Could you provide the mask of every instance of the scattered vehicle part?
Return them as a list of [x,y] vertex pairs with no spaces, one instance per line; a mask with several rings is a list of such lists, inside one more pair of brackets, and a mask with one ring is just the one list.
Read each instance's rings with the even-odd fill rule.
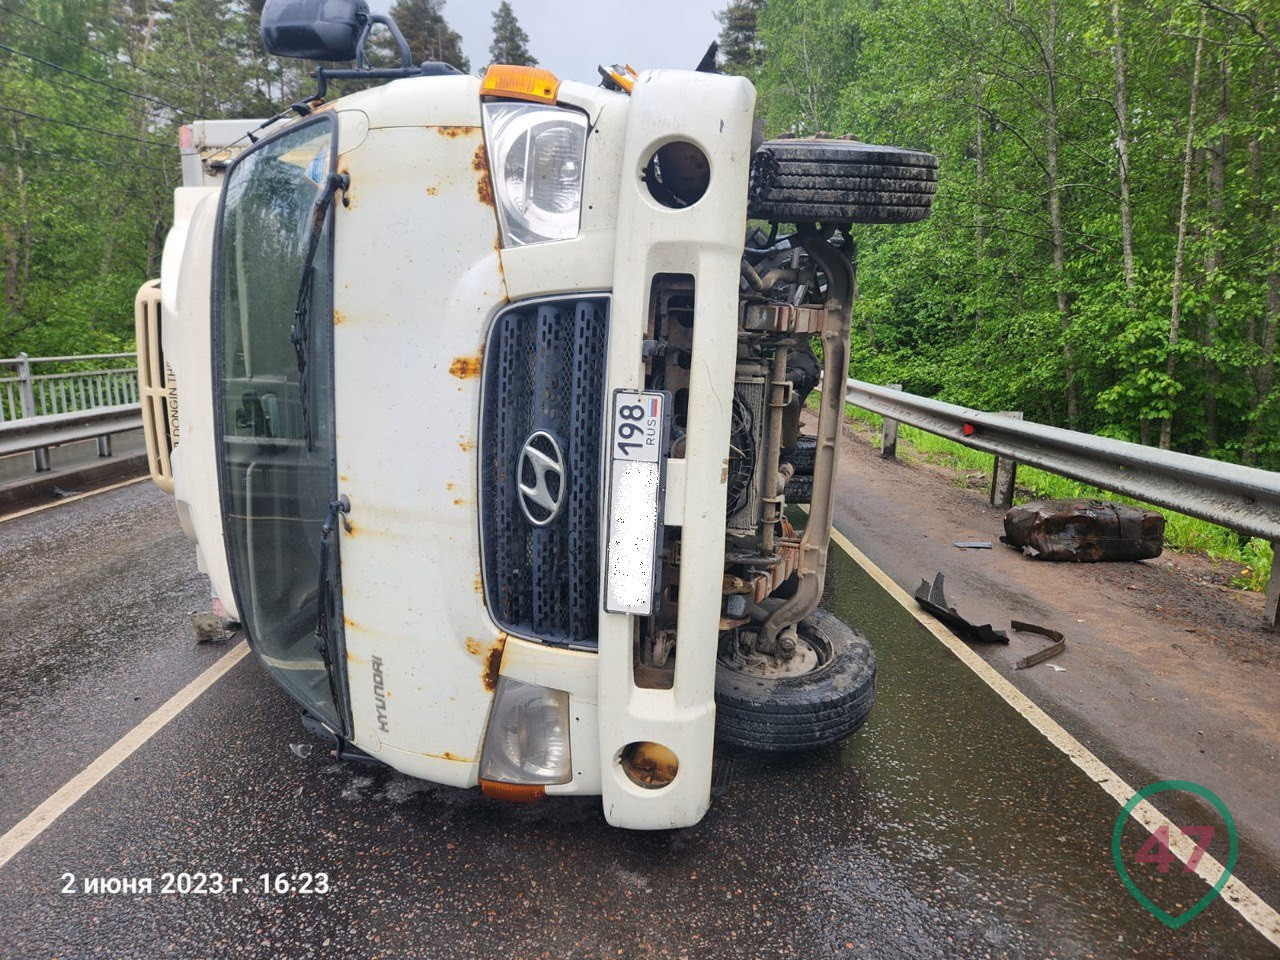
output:
[[1157,558],[1162,553],[1165,518],[1160,512],[1120,503],[1090,499],[1064,499],[1039,501],[1013,507],[1005,514],[1003,543],[1019,548],[1028,556],[1042,560],[1074,562],[1131,561]]
[[198,643],[204,643],[225,641],[230,634],[223,620],[215,611],[200,611],[190,613],[190,621]]
[[992,549],[993,545],[991,541],[957,541],[952,544],[956,547],[964,549]]
[[1008,637],[1005,632],[994,629],[990,624],[974,625],[955,610],[946,599],[944,588],[944,573],[938,572],[931,585],[926,579],[922,581],[915,594],[915,599],[920,606],[946,624],[963,639],[973,642],[996,643],[1008,643]]
[[[706,72],[605,69],[603,87],[564,81],[541,69],[493,64],[481,81],[439,63],[412,64],[401,34],[362,0],[266,0],[263,40],[274,55],[356,63],[354,68],[316,67],[317,92],[272,118],[222,130],[184,170],[158,292],[148,287],[153,335],[138,340],[149,370],[163,371],[174,424],[153,417],[157,449],[167,450],[177,510],[228,617],[241,620],[253,651],[339,757],[383,762],[408,775],[522,802],[556,794],[599,795],[609,823],[641,830],[691,826],[708,810],[714,739],[770,750],[812,748],[848,735],[864,723],[875,694],[875,657],[864,637],[823,610],[843,397],[824,392],[813,437],[799,435],[800,414],[815,383],[847,378],[856,257],[850,224],[922,220],[933,200],[937,162],[928,154],[817,138],[774,141],[755,152],[754,90],[747,79]],[[363,51],[373,25],[387,26],[402,55],[399,68],[368,68]],[[326,102],[326,82],[393,81]],[[792,527],[784,508],[803,500],[812,506],[803,529]],[[770,228],[747,231],[748,208]]]
[[1065,639],[1061,632],[1041,626],[1020,621],[1012,620],[1010,626],[1013,631],[1034,633],[1046,637],[1052,641],[1047,647],[1021,658],[1014,663],[1014,670],[1022,670],[1041,663],[1057,655],[1065,650]]

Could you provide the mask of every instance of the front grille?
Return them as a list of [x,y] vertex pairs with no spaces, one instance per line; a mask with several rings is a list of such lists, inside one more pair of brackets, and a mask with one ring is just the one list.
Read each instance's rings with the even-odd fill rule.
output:
[[[598,598],[598,503],[604,370],[607,335],[607,299],[599,298],[542,303],[511,309],[495,320],[486,349],[481,427],[481,519],[484,583],[490,613],[502,628],[517,635],[563,645],[590,647],[596,646]],[[558,449],[563,476],[547,466],[556,462]]]

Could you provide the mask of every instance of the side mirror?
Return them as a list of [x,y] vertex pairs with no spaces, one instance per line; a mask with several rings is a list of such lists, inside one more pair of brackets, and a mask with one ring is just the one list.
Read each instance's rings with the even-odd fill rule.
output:
[[370,20],[367,0],[266,0],[261,15],[260,35],[266,51],[276,56],[320,61],[341,62],[357,60]]

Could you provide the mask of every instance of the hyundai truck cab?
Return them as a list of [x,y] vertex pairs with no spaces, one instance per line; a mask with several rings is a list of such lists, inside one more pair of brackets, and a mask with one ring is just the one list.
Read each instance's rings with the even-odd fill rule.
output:
[[[256,656],[342,756],[363,754],[411,776],[520,802],[558,795],[600,795],[608,822],[637,830],[692,826],[707,812],[716,743],[765,750],[808,749],[844,739],[864,723],[875,693],[875,657],[863,636],[817,606],[823,591],[854,279],[851,223],[922,220],[933,197],[937,164],[926,154],[827,138],[753,143],[754,90],[747,80],[711,72],[605,70],[602,86],[559,80],[545,71],[494,65],[481,80],[436,63],[369,69],[362,45],[378,18],[359,0],[267,0],[262,34],[273,53],[357,64],[317,78],[388,81],[330,101],[317,94],[274,120],[184,131],[184,173],[158,284],[143,286],[138,303],[140,365],[153,473],[173,497],[223,616],[240,622]],[[802,433],[801,411],[824,369],[815,434]]]

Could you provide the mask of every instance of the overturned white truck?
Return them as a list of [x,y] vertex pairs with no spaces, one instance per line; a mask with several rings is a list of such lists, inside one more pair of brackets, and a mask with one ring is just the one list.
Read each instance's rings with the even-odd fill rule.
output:
[[[360,0],[267,0],[262,37],[274,54],[357,65],[316,71],[321,90],[274,120],[184,130],[185,172],[159,280],[138,294],[139,348],[154,474],[169,489],[226,617],[240,620],[256,656],[341,755],[366,755],[413,776],[523,802],[555,794],[601,795],[609,823],[639,830],[693,825],[707,812],[715,741],[764,750],[804,750],[844,739],[865,722],[875,694],[875,654],[858,631],[818,608],[827,568],[841,390],[822,392],[815,436],[801,433],[801,410],[822,369],[829,384],[845,380],[854,272],[850,224],[910,222],[928,216],[937,167],[929,154],[829,138],[752,143],[754,92],[748,80],[710,72],[603,70],[603,85],[562,82],[544,70],[493,65],[480,80],[430,62],[367,68],[362,47],[379,18]],[[329,102],[324,87],[335,78],[388,81]],[[810,503],[803,529],[784,510]]]

